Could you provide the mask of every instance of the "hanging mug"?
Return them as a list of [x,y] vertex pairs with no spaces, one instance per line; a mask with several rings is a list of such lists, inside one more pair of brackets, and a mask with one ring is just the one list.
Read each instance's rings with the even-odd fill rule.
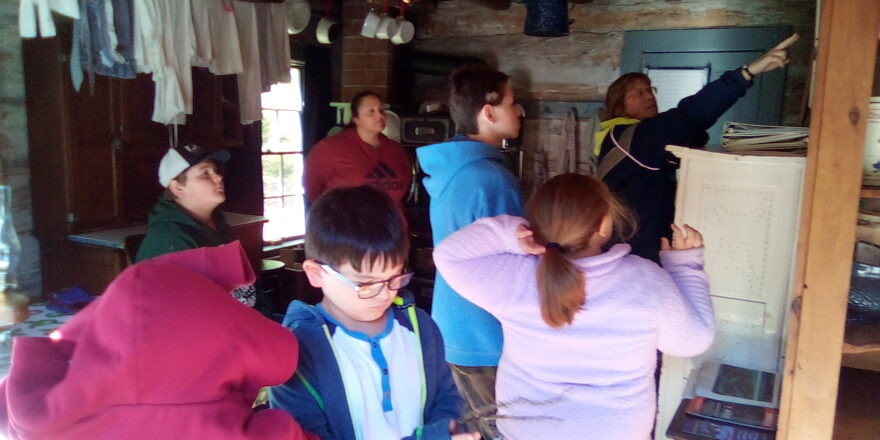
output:
[[400,8],[400,13],[396,20],[396,30],[392,35],[390,39],[392,43],[397,45],[409,43],[414,38],[414,27],[412,23],[405,19],[406,2],[402,2]]
[[373,3],[371,3],[371,7],[366,16],[363,23],[361,30],[361,36],[368,38],[374,38],[378,29],[381,19],[381,17],[375,12],[375,8]]
[[335,22],[327,17],[323,17],[318,24],[316,32],[317,40],[322,44],[332,44],[338,37],[338,30]]
[[307,0],[293,0],[287,7],[286,27],[288,34],[294,35],[303,32],[309,24],[311,17],[311,9]]
[[376,38],[383,39],[390,39],[395,33],[397,28],[397,24],[394,18],[390,17],[388,14],[388,0],[385,0],[384,5],[384,11],[380,17],[380,22],[377,29],[376,34]]

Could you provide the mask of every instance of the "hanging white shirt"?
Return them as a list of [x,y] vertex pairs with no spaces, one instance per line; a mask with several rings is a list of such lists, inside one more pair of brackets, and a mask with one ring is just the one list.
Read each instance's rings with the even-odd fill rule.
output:
[[159,32],[160,22],[158,6],[154,0],[133,0],[133,12],[135,65],[139,73],[154,73],[160,75],[164,73],[164,65],[162,51],[161,37]]
[[181,124],[185,122],[185,114],[192,114],[192,83],[191,64],[195,51],[195,32],[193,27],[190,0],[134,0],[135,42],[135,58],[139,71],[151,73],[156,86],[155,91],[152,120],[164,124]]
[[231,0],[222,0],[218,2],[214,0],[210,9],[210,24],[212,60],[208,70],[217,75],[236,74],[243,72],[243,66],[241,50],[235,15],[235,2]]
[[37,37],[38,33],[42,37],[54,37],[56,34],[56,30],[51,13],[53,11],[71,18],[76,19],[80,19],[80,12],[79,5],[77,0],[20,0],[19,15],[19,26],[20,36],[26,38],[32,38]]
[[242,57],[243,71],[238,76],[238,88],[241,123],[246,125],[262,119],[260,50],[258,40],[255,4],[241,1],[234,1],[235,16],[240,46],[240,52]]
[[290,40],[288,35],[286,18],[288,5],[284,3],[261,3],[256,5],[260,52],[262,92],[267,92],[274,83],[290,83]]
[[217,0],[191,0],[191,13],[196,45],[195,53],[192,60],[192,65],[200,67],[209,67],[212,58],[211,49],[211,31],[209,22],[212,6],[222,6]]

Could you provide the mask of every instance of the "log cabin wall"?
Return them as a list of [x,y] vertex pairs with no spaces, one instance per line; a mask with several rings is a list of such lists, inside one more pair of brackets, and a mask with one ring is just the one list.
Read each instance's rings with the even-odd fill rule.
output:
[[18,30],[18,2],[6,1],[0,3],[0,170],[2,174],[0,181],[12,187],[12,202],[13,218],[22,248],[22,256],[19,268],[19,282],[24,292],[30,295],[38,295],[41,291],[41,280],[39,254],[39,244],[32,234],[33,224],[31,209],[31,201],[25,92],[21,46]]
[[[480,57],[510,75],[518,101],[602,101],[608,86],[619,76],[625,31],[726,27],[789,26],[801,34],[801,39],[792,50],[786,85],[783,119],[785,123],[798,123],[807,74],[815,21],[816,0],[732,0],[672,1],[598,0],[574,3],[568,15],[572,22],[569,36],[554,38],[529,37],[523,34],[526,6],[515,2],[507,10],[495,11],[474,1],[439,1],[435,11],[415,16],[416,37],[411,45],[413,49],[430,52]],[[558,116],[540,119],[528,114],[523,131],[525,152],[523,187],[529,188],[532,166],[530,162],[535,146],[561,134],[563,121]],[[441,77],[420,76],[414,100],[444,99],[438,91],[446,90]]]
[[[815,16],[815,1],[734,0],[674,1],[599,0],[574,4],[570,13],[570,36],[555,38],[528,37],[522,34],[526,6],[514,2],[508,10],[496,11],[469,1],[438,1],[436,10],[422,9],[407,15],[416,25],[416,39],[409,45],[412,49],[457,55],[480,56],[512,76],[518,100],[601,101],[607,87],[619,74],[624,32],[628,30],[697,28],[743,26],[789,25],[802,34],[802,40],[794,48],[788,74],[784,118],[786,123],[797,122],[808,69],[808,60]],[[28,147],[21,49],[17,23],[18,2],[0,2],[0,155],[3,181],[13,186],[13,215],[23,250],[19,279],[27,292],[41,292],[38,243],[32,236],[31,194],[29,186]],[[345,80],[332,94],[331,100],[347,100],[360,90],[373,89],[386,96],[398,94],[414,102],[435,98],[445,87],[446,82],[424,76],[418,87],[404,93],[394,90],[390,69],[396,50],[385,41],[367,40],[357,35],[366,10],[366,1],[346,0],[343,9],[343,60],[340,68],[337,54],[333,56],[333,77],[342,73]],[[562,120],[530,117],[526,120],[524,145],[530,150],[549,135],[561,133]],[[293,50],[309,44],[324,4],[313,1],[313,19],[305,33],[292,37]],[[530,177],[531,166],[526,163],[526,180]],[[880,94],[880,86],[875,86],[874,95]],[[527,150],[526,161],[531,157]]]

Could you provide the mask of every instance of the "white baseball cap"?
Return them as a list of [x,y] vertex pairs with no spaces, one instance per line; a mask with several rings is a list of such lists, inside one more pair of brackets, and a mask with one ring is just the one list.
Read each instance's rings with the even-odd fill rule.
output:
[[225,150],[220,150],[210,151],[204,148],[194,144],[189,144],[184,146],[170,148],[162,158],[160,162],[158,172],[159,182],[162,186],[167,188],[171,181],[190,167],[207,160],[212,160],[220,164],[226,163],[230,157],[230,153]]

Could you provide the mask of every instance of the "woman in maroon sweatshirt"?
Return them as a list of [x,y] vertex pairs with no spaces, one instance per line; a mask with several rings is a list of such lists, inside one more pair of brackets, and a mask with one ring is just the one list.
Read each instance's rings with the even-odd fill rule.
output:
[[333,188],[343,186],[357,186],[366,184],[382,190],[392,198],[401,210],[412,181],[412,166],[408,156],[400,144],[381,133],[385,127],[386,119],[382,101],[377,93],[366,91],[356,95],[351,102],[352,116],[351,121],[341,133],[324,139],[312,147],[306,158],[305,165],[304,184],[307,198],[312,202],[326,191]]

